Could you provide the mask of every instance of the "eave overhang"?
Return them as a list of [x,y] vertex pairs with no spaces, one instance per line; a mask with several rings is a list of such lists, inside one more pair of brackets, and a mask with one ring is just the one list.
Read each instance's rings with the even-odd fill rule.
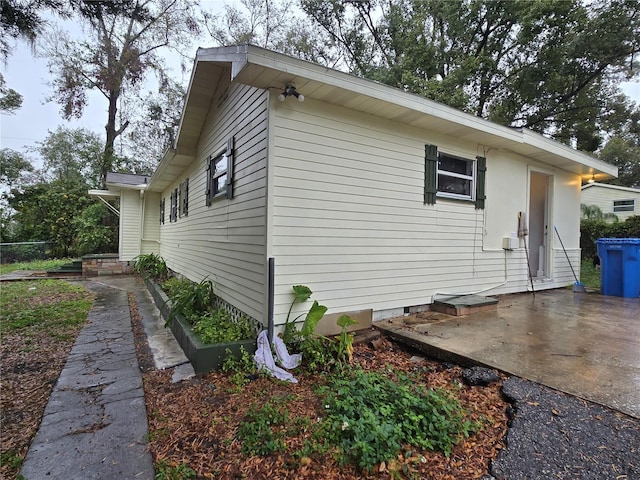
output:
[[516,129],[505,127],[405,91],[251,45],[240,45],[226,47],[198,49],[177,138],[175,148],[168,151],[151,179],[149,188],[154,191],[160,191],[167,187],[179,172],[195,159],[199,138],[217,86],[223,75],[230,75],[232,81],[280,93],[286,85],[293,84],[305,97],[384,118],[422,129],[462,139],[483,146],[485,150],[498,149],[531,158],[538,162],[580,175],[586,180],[595,176],[599,181],[617,176],[617,167],[526,129]]

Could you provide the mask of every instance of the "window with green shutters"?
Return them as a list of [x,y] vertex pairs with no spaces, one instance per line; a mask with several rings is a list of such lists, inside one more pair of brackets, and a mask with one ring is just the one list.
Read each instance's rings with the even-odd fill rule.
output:
[[209,157],[207,165],[206,180],[207,178],[206,191],[206,206],[211,205],[212,201],[217,198],[222,198],[233,199],[234,173],[234,140],[232,136],[227,142],[226,148],[216,155]]
[[485,190],[486,170],[486,158],[478,156],[475,160],[457,156],[438,151],[437,145],[425,145],[425,171],[424,204],[435,204],[438,197],[473,201],[477,209],[483,209],[486,196]]
[[185,179],[179,186],[179,202],[178,211],[179,217],[186,216],[188,215],[188,204],[189,182],[189,178]]

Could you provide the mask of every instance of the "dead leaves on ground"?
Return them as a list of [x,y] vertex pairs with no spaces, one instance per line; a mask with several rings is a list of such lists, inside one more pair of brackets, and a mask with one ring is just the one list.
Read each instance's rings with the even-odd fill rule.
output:
[[311,435],[311,429],[301,429],[286,436],[286,447],[279,455],[243,457],[236,432],[251,405],[261,405],[270,399],[280,399],[287,404],[290,420],[305,417],[314,423],[322,413],[322,407],[314,390],[321,377],[298,375],[299,384],[289,384],[266,378],[259,378],[237,391],[224,374],[215,372],[171,385],[171,371],[154,371],[143,374],[150,432],[150,447],[155,462],[163,461],[170,465],[186,464],[197,472],[198,478],[235,479],[240,478],[263,479],[324,479],[395,478],[412,473],[414,478],[435,479],[478,479],[487,474],[490,461],[500,452],[507,429],[506,404],[501,395],[498,383],[489,387],[467,387],[461,383],[461,368],[453,366],[449,368],[438,362],[427,362],[418,367],[409,354],[386,340],[376,342],[375,348],[365,345],[355,345],[353,364],[367,370],[393,369],[407,372],[419,369],[421,381],[433,388],[447,388],[455,392],[474,420],[482,421],[483,428],[476,434],[460,442],[449,458],[440,453],[414,451],[378,466],[375,471],[362,472],[351,466],[339,466],[331,453],[296,455]]

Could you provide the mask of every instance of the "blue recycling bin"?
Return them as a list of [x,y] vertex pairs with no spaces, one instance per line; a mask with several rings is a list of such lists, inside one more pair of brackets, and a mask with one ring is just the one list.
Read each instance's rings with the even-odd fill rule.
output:
[[601,293],[605,295],[632,298],[640,298],[640,238],[601,238],[596,241],[597,245],[597,252],[600,259],[601,273]]

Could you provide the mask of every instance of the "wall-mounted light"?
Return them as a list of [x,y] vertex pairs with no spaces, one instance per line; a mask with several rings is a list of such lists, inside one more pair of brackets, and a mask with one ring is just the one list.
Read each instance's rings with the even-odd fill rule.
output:
[[278,98],[281,102],[285,101],[286,97],[290,96],[294,96],[299,100],[297,101],[303,102],[304,100],[304,96],[298,92],[297,92],[296,88],[292,85],[287,85],[282,93],[278,95]]
[[589,184],[595,183],[596,179],[595,181],[595,174],[592,174],[592,176],[588,181]]

